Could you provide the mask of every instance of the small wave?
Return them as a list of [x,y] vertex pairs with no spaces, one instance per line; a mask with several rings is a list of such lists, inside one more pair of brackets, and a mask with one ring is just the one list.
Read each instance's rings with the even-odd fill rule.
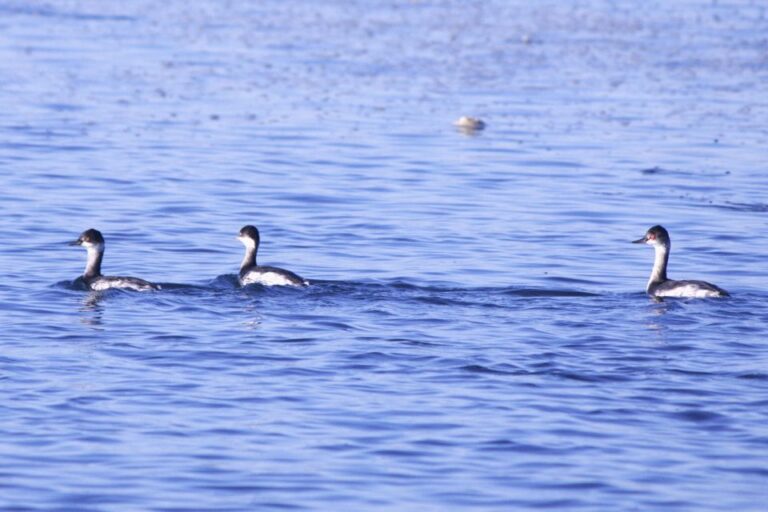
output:
[[[577,290],[550,288],[531,288],[511,286],[491,287],[467,287],[444,285],[419,285],[398,279],[388,283],[370,282],[315,281],[319,284],[332,283],[338,285],[344,285],[352,287],[365,287],[369,289],[388,289],[434,293],[499,294],[526,296],[556,297],[560,296],[571,297],[588,297],[599,296],[601,294]],[[566,278],[561,278],[565,282],[571,282]],[[572,282],[583,282],[587,281],[572,280]]]
[[514,295],[524,297],[595,297],[600,295],[595,293],[573,290],[551,289],[510,289],[503,292],[508,295]]
[[472,373],[484,374],[499,375],[527,375],[529,372],[522,370],[516,370],[512,371],[496,369],[481,365],[477,364],[472,364],[463,366],[459,369]]
[[768,204],[764,203],[748,203],[730,202],[726,202],[721,204],[714,204],[710,205],[718,208],[731,210],[734,211],[760,213],[768,212]]
[[517,442],[506,439],[499,439],[488,441],[481,444],[479,448],[483,451],[500,451],[544,455],[553,455],[562,454],[563,449],[549,445],[527,443]]
[[101,13],[69,12],[64,11],[45,6],[29,6],[21,4],[19,5],[4,5],[0,8],[0,12],[11,15],[16,15],[37,16],[45,18],[50,18],[66,20],[91,21],[136,21],[135,17],[124,15],[106,15]]
[[239,286],[238,278],[236,274],[224,274],[216,277],[208,282],[208,286],[214,289],[227,289],[238,288]]
[[76,287],[77,280],[64,280],[54,283],[51,287],[60,289],[71,290],[86,291],[85,287]]

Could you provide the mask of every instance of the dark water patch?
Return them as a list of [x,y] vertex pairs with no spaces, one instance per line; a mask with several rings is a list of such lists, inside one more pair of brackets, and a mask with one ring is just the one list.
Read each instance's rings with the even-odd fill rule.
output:
[[612,487],[602,482],[592,481],[570,482],[564,482],[560,481],[558,482],[553,482],[549,484],[540,483],[535,486],[540,489],[559,490],[577,490],[581,491],[606,490]]
[[708,372],[695,370],[691,370],[678,368],[673,368],[668,370],[670,373],[683,375],[692,377],[697,379],[702,378],[711,378],[719,375],[719,372]]
[[[435,341],[441,339],[437,337],[432,337],[433,341],[429,341],[430,337],[428,336],[422,336],[422,339],[406,338],[401,337],[387,338],[387,341],[410,346],[421,347],[431,347],[441,345]],[[375,340],[379,338],[369,338]]]
[[730,171],[721,172],[701,171],[702,170],[692,171],[666,168],[657,166],[650,168],[642,169],[641,173],[646,176],[651,176],[658,175],[661,177],[684,177],[713,178],[731,175]]
[[503,293],[510,295],[525,297],[593,297],[598,296],[598,294],[587,292],[573,290],[533,289],[506,289]]
[[423,296],[419,297],[415,297],[411,300],[429,305],[442,306],[473,306],[483,308],[492,308],[507,309],[506,306],[494,304],[456,299],[436,296]]
[[531,167],[535,168],[537,167],[554,168],[579,169],[585,167],[582,163],[566,161],[548,160],[523,160],[517,162],[519,165]]
[[578,285],[588,285],[595,286],[599,283],[594,280],[574,277],[556,276],[548,276],[547,279],[549,281],[553,281],[563,283]]
[[706,424],[715,423],[722,424],[728,422],[728,418],[715,412],[695,409],[677,412],[676,412],[669,415],[670,417],[688,422],[697,423],[708,423]]
[[577,372],[558,369],[553,371],[545,372],[548,375],[552,375],[558,378],[580,382],[591,383],[600,383],[623,382],[632,380],[631,376],[620,373],[613,373],[609,374],[605,373],[598,374],[583,372]]
[[764,477],[768,477],[768,469],[764,467],[760,466],[740,466],[738,467],[715,467],[714,470],[724,473],[731,473],[739,475]]
[[482,365],[473,364],[461,367],[460,369],[467,372],[480,374],[499,375],[527,375],[528,372],[521,370],[506,370],[494,368],[490,368]]
[[485,442],[480,446],[480,451],[496,451],[512,453],[529,454],[548,456],[556,456],[564,451],[568,451],[564,448],[559,448],[552,446],[547,446],[535,444],[518,442],[505,439],[498,439]]
[[762,373],[757,372],[753,373],[746,373],[737,375],[737,378],[741,379],[750,380],[764,381],[768,381],[768,373]]

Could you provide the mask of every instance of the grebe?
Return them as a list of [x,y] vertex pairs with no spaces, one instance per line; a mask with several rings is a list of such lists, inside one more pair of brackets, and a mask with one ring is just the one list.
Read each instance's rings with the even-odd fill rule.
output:
[[646,289],[648,294],[655,297],[725,297],[729,296],[728,292],[708,282],[697,280],[682,280],[678,281],[668,279],[666,272],[671,245],[670,237],[666,229],[658,224],[650,228],[643,238],[634,241],[631,243],[644,243],[655,248],[655,261]]
[[310,283],[293,272],[284,269],[268,266],[259,266],[256,262],[256,257],[260,241],[260,237],[258,229],[251,225],[245,225],[240,231],[237,237],[245,247],[245,254],[240,267],[239,276],[239,281],[242,287],[251,284],[261,284],[266,286],[281,285],[306,286]]
[[77,240],[70,242],[72,246],[78,245],[84,247],[87,251],[87,263],[84,273],[77,281],[82,281],[88,289],[96,291],[106,290],[112,288],[128,289],[140,291],[159,290],[160,286],[138,278],[117,276],[102,276],[101,267],[105,246],[105,241],[101,233],[95,229],[88,229],[81,234]]

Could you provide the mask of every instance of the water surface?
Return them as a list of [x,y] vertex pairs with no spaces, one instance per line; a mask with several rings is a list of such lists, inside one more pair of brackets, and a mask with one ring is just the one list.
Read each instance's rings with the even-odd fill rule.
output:
[[[11,510],[586,510],[761,511],[768,496],[768,349],[765,342],[768,185],[766,181],[767,111],[766,8],[750,0],[630,4],[594,0],[574,2],[319,2],[0,2],[0,204],[1,326],[0,508]],[[643,292],[652,259],[651,249],[628,244],[657,222],[669,228],[673,241],[671,277],[708,279],[732,292],[731,299],[650,301]],[[91,226],[106,236],[105,273],[139,276],[165,285],[159,293],[86,293],[68,286],[84,267],[84,251],[64,244]],[[287,267],[315,283],[306,289],[237,287],[235,276],[243,249],[234,237],[249,222],[262,229],[261,263]],[[450,124],[463,114],[482,117],[488,129],[467,135]]]

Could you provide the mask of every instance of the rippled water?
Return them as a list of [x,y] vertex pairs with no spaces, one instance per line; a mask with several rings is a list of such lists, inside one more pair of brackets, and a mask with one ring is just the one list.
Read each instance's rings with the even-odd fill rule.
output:
[[[572,510],[764,510],[768,494],[767,218],[768,14],[761,2],[459,1],[320,2],[269,0],[261,2],[0,2],[0,266],[0,344],[0,508],[7,510]],[[643,292],[653,251],[627,243],[659,222],[673,235],[671,277],[709,279],[732,292],[731,299],[650,301]],[[83,251],[63,244],[93,226],[108,238],[104,272],[138,276],[165,284],[158,293],[85,293],[69,286],[85,265]],[[236,287],[241,248],[234,235],[247,222],[262,229],[261,263],[288,267],[315,283],[306,289]],[[489,126],[467,135],[450,124],[461,115],[479,115]]]

